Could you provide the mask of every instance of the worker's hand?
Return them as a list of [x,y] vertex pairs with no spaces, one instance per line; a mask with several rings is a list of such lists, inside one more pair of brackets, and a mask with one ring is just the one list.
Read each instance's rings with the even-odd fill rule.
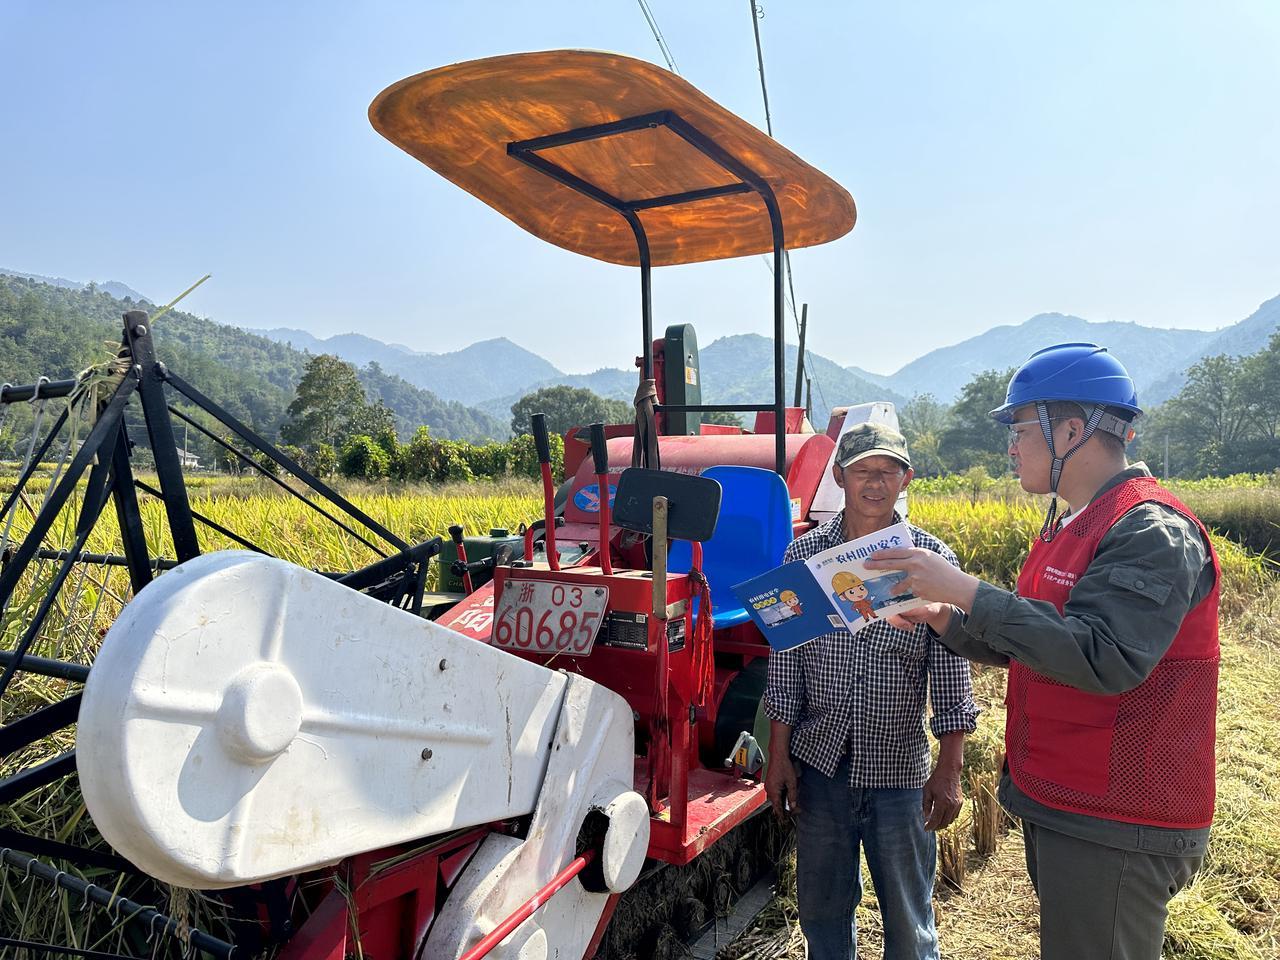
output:
[[960,812],[963,800],[963,795],[960,784],[960,770],[947,765],[938,764],[924,785],[922,805],[925,829],[929,831],[941,830],[952,823]]
[[936,603],[926,603],[926,604],[886,616],[885,621],[897,629],[910,632],[921,624],[927,624],[939,635],[945,634],[955,610],[950,604]]
[[768,761],[764,781],[767,796],[771,804],[776,817],[783,820],[788,813],[793,815],[799,812],[798,795],[798,780],[791,758],[784,754],[774,754]]
[[897,596],[907,592],[927,601],[952,604],[964,611],[971,611],[980,581],[948,563],[941,555],[922,548],[902,548],[875,552],[864,564],[869,570],[900,570],[908,575],[890,590],[891,595]]

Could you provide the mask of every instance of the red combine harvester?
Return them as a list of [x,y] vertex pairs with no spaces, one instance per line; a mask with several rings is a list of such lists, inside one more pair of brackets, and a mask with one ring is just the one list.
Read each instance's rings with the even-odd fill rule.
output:
[[[556,511],[547,469],[544,561],[529,550],[438,622],[527,659],[588,678],[623,695],[636,716],[635,785],[650,807],[648,857],[675,866],[687,865],[764,807],[765,796],[758,776],[767,725],[760,712],[768,647],[729,587],[778,565],[787,542],[811,526],[810,511],[833,456],[833,438],[804,429],[803,410],[786,407],[784,393],[783,251],[836,239],[854,226],[854,202],[840,186],[669,72],[622,56],[556,51],[466,63],[410,78],[380,94],[369,111],[375,127],[388,139],[537,236],[580,254],[640,268],[641,332],[636,424],[578,430],[566,437],[567,497]],[[774,395],[767,404],[702,406],[696,341],[690,326],[671,326],[663,339],[652,336],[651,267],[748,255],[773,254]],[[725,410],[755,415],[755,432],[702,429],[700,413]],[[542,462],[550,459],[544,424],[536,417],[533,426]],[[746,844],[736,852],[749,863],[754,851]]]
[[[444,567],[467,586],[435,620],[422,617],[427,564],[442,543],[405,544],[156,360],[144,313],[127,314],[120,358],[87,404],[84,381],[4,388],[0,400],[71,399],[37,454],[35,425],[29,464],[0,514],[5,519],[68,416],[93,423],[22,540],[6,550],[0,601],[7,603],[35,563],[60,565],[47,597],[55,597],[77,563],[127,567],[132,592],[91,664],[40,655],[51,598],[1,657],[0,695],[20,669],[68,683],[68,697],[0,727],[0,759],[77,725],[75,749],[0,779],[0,803],[9,803],[77,771],[91,821],[111,850],[3,831],[2,866],[81,898],[107,932],[59,947],[81,956],[272,955],[296,960],[670,956],[761,873],[771,833],[759,774],[767,744],[761,708],[768,648],[729,588],[778,564],[791,538],[842,506],[828,478],[842,413],[820,434],[784,399],[783,251],[834,240],[852,229],[856,210],[846,190],[673,74],[645,62],[595,51],[551,51],[466,62],[411,77],[383,91],[369,108],[373,126],[389,140],[540,238],[586,256],[640,268],[641,334],[635,424],[580,427],[565,438],[565,483],[555,492],[545,419],[534,417],[546,509],[523,543],[468,562],[462,528],[452,528],[456,560]],[[267,456],[317,494],[309,503],[385,558],[361,570],[323,575],[283,562],[189,508],[169,416],[205,428],[165,400],[167,390],[222,422],[258,461]],[[767,403],[703,405],[696,338],[687,324],[653,336],[651,268],[757,254],[773,254],[774,395]],[[123,415],[137,392],[157,465],[159,491],[132,480]],[[151,558],[141,529],[134,487],[163,497],[178,563]],[[144,904],[164,894],[160,883],[197,890],[221,914],[216,929]],[[43,541],[86,470],[89,476],[71,549],[51,550]],[[110,499],[123,535],[122,557],[85,554],[87,536]],[[201,555],[196,521],[247,547]],[[754,431],[700,423],[703,412],[754,413]],[[874,404],[849,417],[893,418],[891,406]],[[40,948],[0,927],[0,944]]]

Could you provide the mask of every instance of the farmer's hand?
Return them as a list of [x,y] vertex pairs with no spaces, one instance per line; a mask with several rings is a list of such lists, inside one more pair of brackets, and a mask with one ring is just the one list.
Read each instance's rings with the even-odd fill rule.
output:
[[951,604],[965,611],[971,611],[979,581],[948,563],[941,555],[922,548],[903,548],[875,552],[864,564],[871,570],[901,570],[908,575],[891,589],[890,594],[896,596],[908,592],[927,601]]
[[934,602],[886,616],[885,620],[892,626],[903,631],[911,631],[921,624],[926,624],[936,633],[940,635],[945,634],[950,625],[954,610],[952,605]]
[[960,772],[959,765],[945,764],[940,762],[935,768],[924,785],[922,805],[926,831],[935,831],[945,828],[955,820],[961,810],[963,796],[960,785]]
[[780,819],[784,819],[788,813],[795,814],[799,812],[798,795],[798,779],[790,758],[786,753],[778,751],[771,756],[767,765],[764,781],[766,792],[774,813]]

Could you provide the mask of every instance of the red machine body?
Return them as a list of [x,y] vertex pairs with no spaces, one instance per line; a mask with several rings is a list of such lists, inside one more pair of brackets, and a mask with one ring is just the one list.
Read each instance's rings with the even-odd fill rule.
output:
[[[439,621],[484,642],[491,642],[495,602],[511,578],[609,588],[608,610],[592,650],[585,656],[512,650],[517,656],[584,676],[624,695],[636,715],[637,729],[636,790],[656,798],[650,830],[650,857],[669,863],[684,865],[765,804],[764,788],[756,779],[737,777],[724,767],[724,738],[716,735],[727,693],[747,668],[760,677],[769,646],[751,622],[715,630],[711,639],[716,667],[710,697],[697,706],[692,642],[695,632],[690,576],[667,574],[668,620],[653,616],[653,573],[648,569],[617,569],[607,574],[598,566],[580,565],[553,571],[540,562],[531,566],[496,568],[494,580]],[[740,434],[658,437],[661,469],[698,475],[708,467],[728,464],[773,469],[774,436]],[[809,528],[808,510],[835,445],[825,434],[799,433],[786,436],[786,478],[796,533]],[[590,455],[578,462],[563,511],[565,523],[558,532],[561,542],[599,543],[601,483]],[[620,475],[630,461],[633,427],[626,425],[626,435],[608,439],[608,502],[612,502]],[[652,765],[643,751],[666,722],[670,731],[672,764],[669,777],[654,785]],[[625,531],[614,527],[610,532],[611,551],[617,559],[641,567],[645,553],[624,546]],[[598,561],[598,553],[588,553],[587,562]]]
[[[662,436],[658,438],[661,469],[698,475],[708,467],[728,464],[774,469],[774,434],[737,434],[682,436]],[[792,519],[798,533],[808,528],[807,517],[819,484],[828,466],[835,441],[823,434],[795,433],[785,437],[785,478],[792,502]],[[565,525],[560,533],[561,539],[595,539],[595,530],[583,531],[577,525],[595,528],[598,522],[598,488],[591,460],[581,458],[574,468],[573,481],[564,510]],[[611,477],[615,477],[630,463],[633,426],[625,425],[626,435],[610,438],[607,443]],[[615,479],[610,482],[610,491],[617,492]],[[566,473],[571,469],[566,459]]]

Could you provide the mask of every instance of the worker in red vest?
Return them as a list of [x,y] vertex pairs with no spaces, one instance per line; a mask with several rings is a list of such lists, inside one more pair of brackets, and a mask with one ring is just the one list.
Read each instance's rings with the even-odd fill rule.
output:
[[1140,464],[1127,466],[1124,449],[1139,409],[1132,379],[1117,360],[1096,344],[1055,345],[1033,355],[1010,380],[1006,400],[991,416],[1009,427],[1009,452],[1024,490],[1052,497],[1047,517],[1011,593],[964,573],[930,552],[912,549],[880,552],[867,566],[906,571],[899,588],[932,602],[890,621],[904,629],[925,621],[948,648],[976,662],[1009,666],[1005,758],[998,799],[1023,825],[1028,873],[1040,899],[1042,959],[1158,960],[1169,902],[1203,863],[1214,806],[1220,567],[1203,524]]

